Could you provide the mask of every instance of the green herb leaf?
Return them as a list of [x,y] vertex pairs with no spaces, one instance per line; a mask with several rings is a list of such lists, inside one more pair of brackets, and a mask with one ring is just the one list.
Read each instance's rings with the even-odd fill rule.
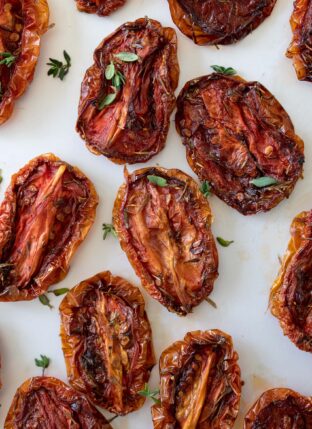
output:
[[148,175],[147,178],[149,181],[150,182],[158,186],[163,187],[167,186],[167,180],[164,178],[159,176],[153,175]]
[[113,103],[116,98],[117,94],[116,92],[112,93],[111,93],[105,96],[103,100],[99,103],[98,108],[99,110],[103,110],[104,108],[105,107]]
[[220,73],[226,75],[233,75],[237,74],[236,70],[231,67],[226,68],[226,67],[216,65],[212,65],[211,67],[215,72]]
[[115,237],[117,237],[117,233],[113,225],[111,224],[109,224],[103,223],[102,227],[103,231],[103,240],[105,240],[107,238],[108,234],[112,234]]
[[2,171],[0,168],[0,184],[1,184],[3,180]]
[[41,359],[35,359],[35,362],[36,366],[42,368],[42,376],[44,376],[45,369],[49,368],[50,360],[47,356],[43,355],[40,355]]
[[71,59],[68,53],[67,53],[64,49],[63,54],[65,61],[65,65],[62,61],[56,60],[58,59],[49,58],[50,62],[46,64],[51,67],[50,68],[47,72],[48,76],[53,76],[53,78],[57,77],[61,80],[65,79],[64,78],[68,73],[71,66]]
[[51,310],[53,307],[50,303],[50,301],[47,295],[44,294],[39,296],[39,300],[41,303],[42,304],[49,307]]
[[208,297],[205,298],[206,302],[208,302],[213,308],[217,309],[217,305],[213,300]]
[[228,247],[233,243],[235,242],[232,240],[229,241],[224,239],[221,237],[217,237],[217,240],[220,245],[224,247]]
[[114,56],[120,60],[124,62],[134,62],[138,60],[139,58],[137,54],[130,52],[121,52],[114,55]]
[[70,290],[67,288],[61,288],[57,289],[49,291],[49,293],[53,293],[56,296],[60,296],[65,294]]
[[250,181],[250,183],[259,188],[261,188],[278,184],[278,181],[271,177],[265,176],[263,177],[257,178]]
[[14,62],[15,62],[16,58],[14,55],[9,52],[1,52],[0,55],[1,59],[0,62],[1,65],[6,65],[7,67],[11,67]]
[[148,384],[145,384],[144,387],[144,389],[138,392],[139,394],[140,395],[144,397],[149,398],[155,402],[156,404],[160,404],[159,395],[159,390],[150,391]]
[[211,195],[211,186],[209,182],[208,181],[204,181],[201,185],[200,190],[203,195],[207,198]]
[[107,80],[111,80],[114,77],[115,73],[115,66],[113,62],[111,62],[106,68],[105,73],[105,77]]

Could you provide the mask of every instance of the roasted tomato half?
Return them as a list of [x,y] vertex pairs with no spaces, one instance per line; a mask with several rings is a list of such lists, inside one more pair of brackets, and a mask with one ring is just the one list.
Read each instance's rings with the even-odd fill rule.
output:
[[105,16],[110,14],[125,4],[126,0],[76,0],[77,7],[80,11],[90,13],[95,13],[101,16]]
[[294,5],[294,10],[290,21],[293,33],[293,39],[289,47],[286,55],[290,58],[292,58],[298,79],[312,82],[312,0],[295,0]]
[[293,221],[291,227],[291,237],[286,254],[283,261],[279,275],[274,283],[271,291],[270,300],[271,311],[274,316],[278,318],[284,332],[298,348],[312,353],[312,297],[311,293],[312,287],[312,211],[299,214]]
[[191,39],[197,44],[202,45],[206,44],[211,45],[235,43],[246,36],[261,24],[271,13],[277,0],[235,0],[194,0],[168,0],[173,21],[185,35]]
[[233,349],[233,344],[230,336],[218,330],[209,331],[195,331],[187,334],[183,341],[176,342],[161,354],[159,366],[160,374],[160,404],[153,405],[152,414],[155,429],[171,429],[175,428],[184,429],[217,429],[221,428],[228,429],[232,428],[238,413],[241,393],[240,369],[238,365],[238,355]]
[[130,174],[125,170],[126,183],[120,188],[115,204],[113,215],[114,224],[122,247],[143,285],[152,297],[156,299],[168,309],[181,315],[185,315],[206,298],[212,291],[214,282],[218,275],[218,256],[211,228],[212,217],[208,201],[201,193],[197,185],[192,178],[179,170],[168,170],[161,168],[145,168]]
[[144,307],[144,300],[140,290],[120,277],[113,277],[110,272],[103,272],[82,282],[71,290],[61,303],[60,310],[62,323],[61,328],[61,337],[69,381],[74,388],[88,396],[93,402],[114,413],[122,415],[136,410],[142,406],[145,400],[138,392],[144,389],[144,385],[148,382],[151,370],[155,364],[150,325]]
[[171,113],[175,105],[174,91],[178,84],[179,70],[177,59],[177,40],[175,31],[170,28],[163,28],[159,22],[145,18],[124,24],[102,42],[94,52],[94,64],[87,71],[82,84],[77,125],[77,130],[85,141],[89,150],[98,155],[102,154],[119,164],[145,162],[160,151],[164,147],[169,127]]
[[46,0],[1,0],[0,3],[0,124],[4,123],[11,115],[13,110],[15,100],[23,94],[32,80],[40,50],[40,41],[41,35],[48,29],[49,13],[49,9]]
[[68,386],[60,380],[50,377],[34,377],[24,382],[18,389],[15,395],[4,424],[4,429],[33,429],[37,428],[52,429],[113,429],[105,418],[84,396]]
[[304,145],[301,139],[295,134],[293,125],[287,113],[270,92],[258,82],[248,82],[237,76],[228,76],[217,72],[188,82],[179,95],[177,103],[176,126],[186,148],[188,162],[200,179],[209,181],[214,193],[225,202],[245,215],[268,211],[290,195],[297,181],[302,175],[304,159]]
[[265,391],[248,412],[245,419],[244,429],[308,429],[312,428],[312,402],[311,398],[305,397],[289,389],[283,388],[278,388]]
[[69,263],[79,244],[83,241],[94,221],[95,214],[98,198],[93,185],[82,172],[59,159],[52,154],[46,154],[33,159],[16,174],[12,178],[0,208],[0,301],[31,300],[44,293],[50,285],[59,281],[65,277],[69,268]]

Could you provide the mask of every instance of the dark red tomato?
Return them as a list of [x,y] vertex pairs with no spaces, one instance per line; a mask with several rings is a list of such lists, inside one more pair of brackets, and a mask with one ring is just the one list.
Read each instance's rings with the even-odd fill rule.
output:
[[41,35],[48,29],[49,13],[49,9],[46,0],[0,0],[0,58],[1,62],[7,57],[6,64],[0,64],[0,124],[4,123],[11,115],[13,110],[15,100],[23,94],[32,80],[40,51],[40,43]]
[[293,59],[293,63],[299,80],[303,80],[312,82],[312,0],[294,0],[294,10],[290,21],[293,33],[293,39],[289,47],[286,55]]
[[113,218],[115,226],[121,245],[142,283],[151,296],[157,300],[169,310],[183,316],[191,312],[193,308],[207,298],[213,288],[214,282],[218,275],[218,255],[211,229],[212,217],[208,201],[201,193],[195,181],[189,176],[179,170],[168,170],[161,168],[145,168],[131,173],[125,172],[126,183],[120,188],[114,205]]
[[207,0],[168,0],[173,21],[185,35],[193,40],[197,44],[202,45],[206,44],[211,45],[235,43],[246,36],[261,24],[271,13],[275,5],[276,0]]
[[76,0],[77,7],[79,11],[90,13],[95,13],[101,16],[105,16],[110,14],[125,4],[126,0]]
[[154,429],[229,429],[233,427],[238,413],[241,391],[240,369],[237,363],[238,355],[233,349],[233,345],[231,337],[219,330],[197,331],[188,333],[183,340],[176,342],[161,354],[159,367],[160,373],[160,404],[153,405],[152,412]]
[[4,424],[4,429],[109,429],[113,429],[105,418],[84,396],[68,386],[60,380],[50,377],[35,377],[27,380],[19,387],[15,395]]
[[179,70],[177,59],[177,40],[175,31],[171,28],[165,28],[157,21],[144,18],[123,25],[105,39],[94,52],[94,64],[87,70],[82,84],[77,125],[77,130],[86,143],[88,148],[92,153],[106,156],[114,162],[122,164],[129,163],[145,162],[160,151],[164,147],[170,123],[170,116],[175,106],[175,100],[174,91],[178,84]]
[[49,286],[59,281],[65,277],[69,268],[70,261],[80,243],[83,241],[94,221],[98,198],[93,185],[83,173],[77,168],[69,165],[52,154],[45,154],[33,159],[17,173],[12,178],[0,208],[0,301],[31,300],[44,293]]
[[245,215],[268,211],[290,195],[297,181],[302,175],[304,159],[304,146],[302,141],[295,133],[293,125],[287,113],[270,92],[258,82],[248,82],[237,76],[230,76],[218,73],[213,74],[188,81],[177,99],[176,127],[186,148],[188,162],[200,179],[209,181],[213,192],[226,203]]
[[69,381],[74,388],[88,396],[93,402],[114,413],[122,415],[136,410],[143,406],[145,399],[138,393],[149,380],[150,373],[155,363],[150,326],[145,310],[144,300],[140,290],[120,277],[113,277],[110,272],[103,272],[82,282],[71,290],[62,301],[60,308],[62,322],[61,329],[61,337]]
[[283,388],[276,388],[264,392],[248,412],[245,419],[244,429],[308,429],[312,428],[312,402],[311,398],[305,397],[289,389]]
[[278,318],[285,335],[287,335],[296,346],[305,351],[312,352],[312,297],[311,293],[312,289],[312,211],[308,212],[303,212],[294,218],[291,227],[291,237],[286,254],[283,260],[282,266],[279,275],[274,284],[271,291],[270,301],[271,311],[274,316]]

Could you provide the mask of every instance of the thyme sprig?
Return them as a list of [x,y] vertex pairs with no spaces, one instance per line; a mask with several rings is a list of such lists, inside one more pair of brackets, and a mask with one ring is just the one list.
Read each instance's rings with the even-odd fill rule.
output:
[[102,227],[103,231],[103,240],[105,240],[109,234],[111,234],[115,237],[117,237],[117,233],[113,225],[114,224],[103,223]]
[[225,67],[217,65],[212,65],[211,67],[215,72],[230,76],[233,75],[237,74],[237,72],[234,68],[230,67]]
[[64,78],[68,73],[71,66],[71,59],[68,53],[64,50],[63,52],[64,60],[65,58],[65,63],[56,59],[50,58],[48,59],[51,61],[46,64],[51,67],[50,68],[47,73],[49,77],[51,75],[55,78],[57,77],[61,80],[65,79]]
[[8,52],[1,52],[0,55],[1,58],[0,63],[2,65],[6,65],[7,67],[11,67],[14,62],[15,62],[16,58],[12,53]]
[[138,394],[146,398],[150,398],[152,400],[157,404],[160,404],[159,393],[159,389],[155,390],[150,390],[150,389],[147,383],[145,383],[144,388],[144,389],[139,391]]
[[203,197],[208,198],[211,194],[211,186],[209,182],[208,181],[204,181],[201,185],[200,188],[200,192],[205,196]]
[[42,376],[44,376],[45,371],[49,366],[50,362],[50,358],[44,355],[40,355],[40,359],[35,358],[35,363],[37,367],[42,368]]
[[50,301],[47,295],[45,294],[43,294],[39,296],[39,301],[40,301],[42,305],[47,306],[51,309],[53,309],[53,307],[50,303]]

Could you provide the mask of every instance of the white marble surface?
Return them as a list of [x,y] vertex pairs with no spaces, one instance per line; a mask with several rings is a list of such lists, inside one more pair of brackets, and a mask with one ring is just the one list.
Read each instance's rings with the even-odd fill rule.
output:
[[[312,130],[312,84],[298,82],[290,60],[283,56],[292,35],[288,22],[292,7],[292,0],[278,0],[273,14],[252,34],[234,46],[220,47],[197,47],[178,31],[181,72],[179,90],[187,80],[210,72],[210,64],[233,66],[245,79],[261,81],[282,103],[293,119],[297,132],[305,140],[306,150],[305,179],[298,184],[290,199],[268,213],[245,218],[213,196],[210,200],[215,219],[213,233],[236,242],[227,249],[218,246],[220,261],[220,274],[211,297],[219,306],[216,311],[204,302],[187,318],[179,318],[154,301],[143,291],[153,331],[155,349],[158,358],[162,350],[190,330],[220,328],[231,334],[239,355],[244,384],[240,417],[235,428],[242,428],[242,415],[264,389],[279,386],[287,386],[308,395],[312,393],[309,382],[312,366],[311,356],[299,350],[283,335],[278,323],[267,311],[269,288],[279,268],[278,255],[283,255],[289,236],[289,225],[295,214],[312,206]],[[90,153],[74,130],[81,82],[86,68],[92,64],[92,52],[102,39],[122,23],[147,15],[160,21],[165,25],[173,25],[166,0],[129,0],[124,8],[107,18],[78,13],[73,0],[50,0],[51,19],[56,25],[42,38],[42,50],[34,81],[25,95],[17,103],[12,117],[0,130],[0,164],[4,179],[1,185],[1,197],[13,173],[35,156],[50,151],[72,164],[79,166],[95,184],[100,197],[95,225],[73,259],[70,272],[59,287],[71,287],[80,281],[102,270],[110,269],[114,274],[123,276],[138,286],[139,282],[115,238],[102,239],[101,222],[110,222],[113,203],[117,190],[123,179],[123,168]],[[40,369],[35,367],[33,359],[41,353],[51,357],[52,362],[47,374],[66,380],[65,368],[59,336],[59,317],[57,308],[61,298],[52,297],[55,308],[51,311],[38,302],[0,303],[0,346],[3,388],[0,392],[0,427],[3,428],[4,419],[16,389],[27,377],[40,374]],[[194,176],[187,164],[184,149],[175,130],[173,120],[165,149],[147,164],[158,164],[165,167],[177,167]],[[114,421],[113,426],[117,429],[151,429],[150,401],[140,411]],[[64,48],[71,54],[73,66],[63,82],[47,77],[47,57],[60,58]],[[151,386],[156,387],[159,379],[157,366],[151,377]]]

